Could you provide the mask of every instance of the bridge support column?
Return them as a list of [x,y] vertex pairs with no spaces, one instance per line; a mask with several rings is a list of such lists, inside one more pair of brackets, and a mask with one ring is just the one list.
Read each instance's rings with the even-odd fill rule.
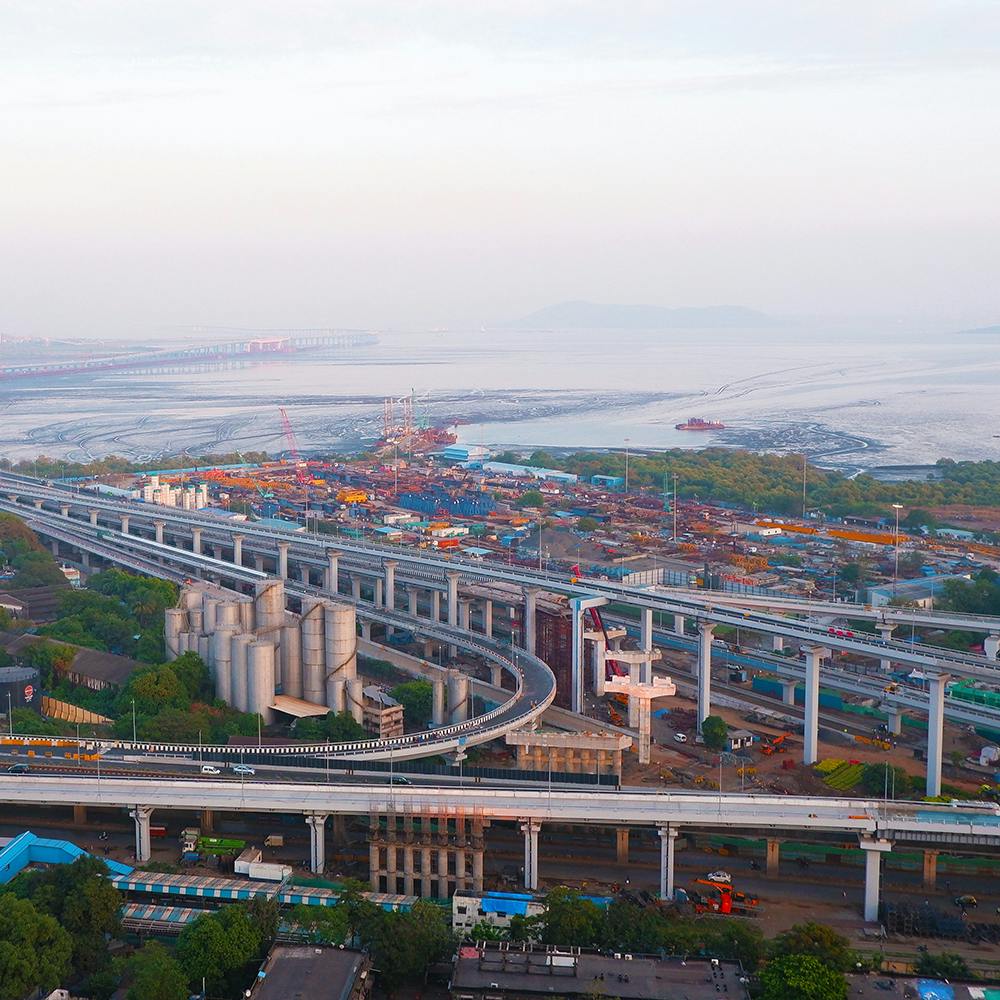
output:
[[984,653],[987,658],[995,660],[1000,656],[1000,635],[994,634],[990,634],[984,638]]
[[944,710],[944,697],[946,684],[950,678],[946,673],[929,676],[928,695],[929,699],[926,796],[931,797],[941,795],[943,736]]
[[213,810],[204,808],[201,812],[200,823],[200,827],[203,832],[209,833],[213,833],[215,829],[215,815]]
[[628,827],[620,827],[616,829],[616,860],[619,865],[627,865],[629,861],[629,849],[630,831]]
[[470,631],[471,627],[471,605],[472,603],[470,599],[463,598],[459,600],[459,627],[466,631]]
[[524,588],[525,605],[524,628],[524,648],[529,654],[534,654],[536,647],[536,606],[537,596],[540,591],[536,588]]
[[289,542],[277,542],[278,555],[277,562],[278,576],[283,579],[287,579],[288,575],[288,558]]
[[765,870],[767,876],[774,877],[779,874],[780,860],[780,841],[769,837],[766,841],[766,863]]
[[356,604],[361,601],[361,578],[354,573],[351,574],[351,585],[352,597]]
[[881,866],[881,855],[890,851],[892,846],[891,841],[861,838],[860,845],[865,854],[865,879],[864,918],[866,922],[877,922],[880,896]]
[[154,534],[155,542],[159,544],[164,544],[164,536],[165,522],[161,520],[156,520],[154,523]]
[[892,735],[899,736],[902,730],[902,726],[903,712],[896,708],[890,707],[885,710],[887,715],[887,725],[888,733]]
[[446,573],[447,585],[447,604],[448,624],[453,627],[457,627],[459,623],[458,613],[459,615],[458,586],[460,575],[457,571],[449,571]]
[[[885,641],[891,641],[895,625],[880,625],[876,626],[880,638]],[[880,669],[884,672],[889,672],[892,668],[892,661],[888,658],[880,658]]]
[[376,843],[372,842],[369,846],[369,866],[370,870],[369,879],[370,888],[372,892],[380,892],[380,873],[381,869],[380,850],[380,846]]
[[315,874],[323,873],[325,866],[325,826],[328,814],[314,814],[306,814],[306,821],[310,829],[310,871]]
[[701,734],[703,721],[711,714],[711,660],[714,625],[709,623],[699,622],[698,627],[699,638],[698,651],[697,680],[697,730]]
[[679,636],[684,636],[686,623],[684,614],[674,614],[674,624],[673,629],[675,634]]
[[218,561],[222,561],[223,557],[223,549],[222,545],[217,543],[212,543],[212,554],[214,559]]
[[650,659],[641,664],[640,677],[641,684],[652,684],[652,661],[653,639],[653,609],[644,607],[640,611],[641,617],[640,621],[641,629],[640,645],[643,651],[650,654]]
[[371,621],[361,621],[361,628],[362,638],[369,641],[371,640]]
[[435,727],[439,727],[445,725],[446,719],[445,713],[446,697],[446,685],[444,680],[434,679],[432,683],[432,722]]
[[198,554],[202,553],[202,529],[199,527],[192,527],[192,552]]
[[384,584],[383,588],[385,608],[391,611],[395,609],[396,590],[395,587],[395,569],[397,565],[397,561],[393,560],[386,560],[383,565],[384,573]]
[[151,856],[150,831],[150,821],[153,811],[152,807],[138,805],[128,813],[135,821],[135,857],[137,862],[148,862]]
[[805,695],[803,763],[807,765],[814,764],[818,758],[819,691],[820,681],[820,661],[825,651],[820,647],[807,647],[804,651],[806,656],[805,665]]
[[439,848],[437,854],[438,865],[437,868],[438,898],[445,899],[449,898],[450,893],[449,888],[449,852],[447,848]]
[[605,686],[607,666],[606,661],[607,644],[601,637],[591,641],[592,675],[592,689],[597,697],[603,697],[605,693]]
[[263,556],[259,554],[255,554],[253,557],[255,571],[256,569],[259,573],[264,571],[264,560]]
[[576,598],[569,600],[572,618],[571,683],[571,711],[580,713],[584,710],[583,685],[584,664],[583,660],[584,630],[582,618],[583,610],[580,599]]
[[89,512],[90,525],[94,527],[98,527],[98,522],[99,512],[95,509],[91,509]]
[[923,853],[923,888],[926,890],[934,890],[936,887],[937,869],[937,864],[939,852],[936,850],[925,849]]
[[34,506],[37,510],[41,510],[43,507],[43,502],[45,501],[36,498],[33,502]]
[[675,844],[678,834],[678,830],[671,826],[659,827],[658,833],[661,839],[660,862],[660,898],[666,900],[672,900],[675,892],[674,877],[674,866]]
[[87,806],[82,804],[73,805],[73,822],[75,826],[85,826],[87,823]]
[[407,589],[407,606],[408,614],[412,617],[416,617],[418,613],[418,592],[417,588],[412,586]]
[[372,589],[372,602],[375,607],[384,607],[384,594],[383,581],[381,577],[377,577],[373,580]]
[[430,591],[430,620],[436,623],[441,622],[441,593],[436,589]]
[[308,587],[311,581],[310,578],[310,567],[305,563],[301,563],[299,566],[299,572],[300,582]]
[[122,534],[129,534],[129,526],[130,520],[128,515],[121,515],[120,520],[120,529]]
[[784,649],[784,636],[775,633],[771,638],[772,651],[778,653],[782,652]]
[[541,827],[541,822],[527,818],[521,822],[520,827],[524,837],[524,887],[529,890],[536,891],[538,886],[538,837]]
[[339,552],[335,550],[329,549],[326,552],[327,564],[324,577],[324,589],[334,594],[339,593]]
[[484,635],[488,638],[493,638],[493,602],[491,598],[486,598],[483,603],[482,618]]
[[503,679],[503,667],[498,664],[491,664],[490,669],[491,685],[495,687],[502,687]]
[[70,516],[70,504],[61,504],[60,507],[60,513],[62,517],[68,519]]
[[414,847],[407,845],[403,847],[403,878],[404,884],[403,891],[405,895],[414,895]]
[[428,846],[421,846],[421,898],[430,899],[432,894],[431,861],[432,848]]
[[86,550],[82,550],[80,554],[81,565],[85,569],[90,569],[90,555]]
[[233,551],[233,561],[234,565],[242,567],[243,563],[243,556],[242,547],[245,536],[238,534],[232,535]]
[[795,694],[797,685],[797,681],[793,680],[781,680],[780,682],[782,689],[782,704],[793,706],[795,703]]

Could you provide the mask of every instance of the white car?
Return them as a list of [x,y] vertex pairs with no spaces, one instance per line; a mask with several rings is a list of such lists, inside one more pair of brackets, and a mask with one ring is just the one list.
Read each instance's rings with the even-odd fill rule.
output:
[[221,771],[219,768],[209,764],[201,764],[201,774],[206,775],[220,775]]
[[684,733],[676,732],[673,737],[674,741],[681,743],[687,743],[687,737]]
[[726,884],[732,884],[732,878],[731,874],[723,870],[719,870],[710,873],[705,877],[708,881]]

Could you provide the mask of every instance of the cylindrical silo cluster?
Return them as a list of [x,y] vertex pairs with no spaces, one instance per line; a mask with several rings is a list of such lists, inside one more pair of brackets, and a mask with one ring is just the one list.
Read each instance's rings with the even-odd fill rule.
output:
[[363,683],[357,680],[356,622],[354,605],[330,601],[307,601],[300,616],[286,610],[283,580],[267,580],[257,584],[253,598],[202,583],[185,586],[177,607],[165,611],[165,637],[168,656],[174,658],[190,650],[199,653],[209,667],[217,697],[241,711],[258,713],[270,723],[278,695],[329,707],[333,712],[350,711],[359,722],[363,717]]

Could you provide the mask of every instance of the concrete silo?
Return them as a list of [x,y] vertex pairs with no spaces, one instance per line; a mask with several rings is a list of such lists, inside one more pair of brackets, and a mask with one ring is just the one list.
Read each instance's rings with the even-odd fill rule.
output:
[[325,704],[325,672],[324,609],[321,602],[315,602],[308,606],[304,606],[300,624],[303,683],[303,698],[312,703],[320,705]]
[[248,711],[260,715],[266,725],[273,721],[273,711],[271,707],[275,692],[275,646],[273,642],[265,640],[259,640],[251,643],[248,648]]

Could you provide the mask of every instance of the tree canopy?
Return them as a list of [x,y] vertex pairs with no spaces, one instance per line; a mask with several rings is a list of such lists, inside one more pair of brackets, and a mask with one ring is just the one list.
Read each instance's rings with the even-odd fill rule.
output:
[[849,986],[843,973],[829,967],[812,955],[788,954],[770,961],[761,973],[762,1000],[813,1000],[846,1000]]
[[828,926],[813,921],[795,925],[779,935],[772,941],[769,953],[774,958],[792,955],[810,955],[832,969],[847,973],[853,967],[856,960],[856,955],[847,938],[839,934]]
[[418,679],[397,685],[390,692],[391,696],[402,704],[404,712],[404,719],[410,729],[425,729],[431,720],[432,715],[433,685],[429,681]]
[[159,941],[148,941],[130,957],[125,967],[125,978],[130,981],[125,1000],[186,1000],[190,995],[187,978],[179,961]]
[[5,891],[0,896],[0,1000],[21,1000],[38,989],[50,990],[58,985],[70,972],[73,943],[69,935],[51,915],[39,911],[30,901]]
[[725,748],[728,731],[728,726],[723,718],[711,714],[702,721],[702,735],[708,748],[715,750],[721,750]]

